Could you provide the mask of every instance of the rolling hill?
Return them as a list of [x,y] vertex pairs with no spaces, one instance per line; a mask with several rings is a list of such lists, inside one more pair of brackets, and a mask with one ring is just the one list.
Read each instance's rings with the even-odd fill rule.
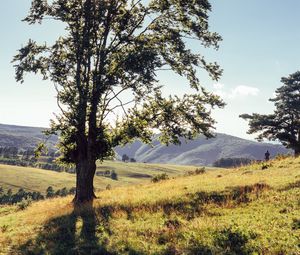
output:
[[[45,136],[42,132],[45,128],[32,127],[20,126],[12,125],[0,124],[0,147],[17,147],[18,149],[22,149],[35,148],[38,143],[40,142],[44,142],[46,137]],[[56,136],[52,136],[48,139],[47,143],[49,147],[53,149],[56,142],[57,142],[57,138]]]
[[172,145],[166,146],[161,144],[157,139],[153,141],[153,145],[152,146],[144,144],[138,141],[124,147],[118,147],[115,149],[119,156],[125,154],[132,158],[135,158],[138,162],[164,163],[181,164],[185,165],[189,164],[198,165],[212,165],[217,160],[221,158],[248,158],[258,160],[262,160],[266,151],[268,149],[273,157],[278,154],[286,154],[290,152],[281,145],[275,144],[255,142],[224,134],[218,133],[216,137],[217,138],[207,139],[203,136],[195,140],[186,142],[182,138],[181,142],[182,142],[181,146]]
[[[117,172],[118,180],[113,180],[109,177],[104,177],[96,174],[94,181],[94,186],[96,190],[104,190],[108,184],[112,187],[116,187],[142,183],[148,182],[148,184],[153,176],[165,173],[170,177],[173,177],[183,175],[189,171],[196,170],[195,166],[172,165],[166,164],[160,164],[128,163],[108,161],[105,161],[101,164],[98,163],[96,172],[113,171]],[[27,191],[35,191],[44,194],[47,188],[51,186],[56,190],[65,187],[69,189],[75,186],[75,174],[63,172],[47,171],[35,168],[14,166],[2,165],[0,163],[0,187],[4,188],[5,193],[8,189],[12,189],[13,192],[17,192],[21,188]],[[210,168],[206,168],[208,171]]]
[[146,255],[144,254],[167,255],[185,254],[190,255],[200,254],[207,255],[246,255],[253,254],[276,255],[300,255],[300,206],[299,202],[300,172],[300,159],[287,158],[268,162],[267,170],[262,170],[262,163],[236,169],[208,171],[199,175],[186,176],[159,182],[140,185],[121,187],[99,192],[93,204],[75,207],[71,203],[72,197],[50,199],[33,203],[24,209],[17,206],[8,206],[0,207],[0,254],[99,254]]
[[[287,154],[289,151],[279,144],[262,143],[255,142],[224,134],[218,133],[215,139],[207,139],[202,136],[195,140],[186,142],[182,139],[182,143],[181,146],[170,145],[168,146],[163,145],[155,138],[152,145],[147,145],[137,141],[124,147],[119,147],[115,148],[117,158],[121,159],[123,154],[127,154],[129,157],[134,158],[139,162],[156,163],[166,163],[188,165],[211,165],[217,160],[221,158],[247,158],[259,160],[263,159],[265,151],[268,149],[273,157],[278,154]],[[44,128],[26,127],[0,124],[0,147],[7,146],[15,146],[19,148],[32,148],[39,142],[44,140],[44,136],[41,132]],[[54,145],[57,141],[57,136],[52,136],[49,141],[50,148],[54,148]]]

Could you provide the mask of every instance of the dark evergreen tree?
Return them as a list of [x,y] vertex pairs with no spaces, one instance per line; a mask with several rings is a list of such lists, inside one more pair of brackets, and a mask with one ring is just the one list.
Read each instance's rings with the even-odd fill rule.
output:
[[118,180],[118,176],[116,172],[113,170],[111,173],[111,179],[116,180]]
[[129,157],[125,154],[123,154],[122,157],[122,161],[125,162],[129,160]]
[[49,186],[46,191],[46,197],[49,198],[54,197],[54,194],[55,196],[54,190],[52,186]]
[[248,132],[249,134],[258,133],[257,139],[261,141],[265,138],[273,141],[278,140],[286,147],[294,150],[295,156],[300,156],[300,72],[298,71],[287,77],[283,77],[281,81],[284,85],[276,90],[276,96],[269,100],[275,104],[275,111],[271,114],[265,114],[263,115],[255,113],[251,115],[247,114],[240,115],[242,118],[249,121],[250,128]]
[[68,195],[68,191],[66,187],[65,187],[63,188],[62,188],[59,195],[65,197],[63,196],[67,196]]

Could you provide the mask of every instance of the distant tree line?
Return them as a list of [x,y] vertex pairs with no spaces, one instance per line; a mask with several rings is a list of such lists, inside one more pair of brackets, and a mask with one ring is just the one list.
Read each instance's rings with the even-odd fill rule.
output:
[[64,197],[68,195],[75,194],[76,190],[75,186],[70,189],[69,190],[65,187],[61,189],[59,189],[55,191],[52,186],[49,186],[46,191],[46,198],[60,197]]
[[[19,157],[24,160],[28,160],[35,155],[34,149],[32,148],[19,149],[18,147],[14,146],[3,146],[5,147],[0,147],[0,156],[7,158],[19,158]],[[59,154],[53,150],[50,150],[50,151],[46,153],[44,152],[43,151],[42,156],[48,156],[54,158],[58,156],[59,156]]]
[[237,167],[244,165],[247,165],[252,163],[253,161],[252,159],[246,158],[221,158],[213,163],[213,166],[216,167],[222,167],[226,168]]
[[63,166],[55,163],[55,159],[60,155],[56,152],[54,150],[47,153],[42,153],[40,161],[36,159],[34,149],[30,148],[26,149],[19,149],[16,147],[0,147],[0,162],[1,164],[21,166],[28,167],[32,167],[55,171],[60,172],[66,172],[75,173],[73,168]]
[[35,191],[31,192],[30,191],[26,191],[22,188],[21,188],[15,193],[13,193],[11,189],[8,189],[5,193],[3,187],[0,186],[0,205],[7,204],[11,205],[19,203],[25,200],[36,201],[46,199],[44,198],[63,197],[71,194],[75,194],[75,187],[68,189],[65,187],[61,189],[59,189],[55,191],[52,186],[49,186],[46,191],[46,195],[45,196],[40,193]]
[[125,162],[135,162],[137,161],[133,158],[130,158],[127,154],[123,154],[122,157],[122,161]]
[[21,188],[14,194],[13,194],[11,189],[7,189],[9,190],[5,193],[3,188],[1,186],[0,188],[0,204],[15,204],[20,202],[23,200],[29,200],[27,199],[33,200],[35,201],[44,199],[44,196],[39,192],[28,192]]
[[19,151],[17,147],[0,147],[0,155],[1,157],[10,158],[16,158],[18,155]]

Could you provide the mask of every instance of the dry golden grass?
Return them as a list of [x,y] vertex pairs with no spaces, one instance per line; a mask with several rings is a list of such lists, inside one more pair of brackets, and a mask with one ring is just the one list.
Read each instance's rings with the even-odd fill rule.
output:
[[300,242],[300,199],[300,159],[287,158],[282,160],[270,161],[266,170],[261,170],[262,163],[230,170],[218,170],[208,171],[201,175],[180,177],[160,182],[155,184],[151,183],[140,185],[121,187],[99,192],[92,208],[88,205],[84,208],[74,210],[71,203],[72,197],[52,199],[34,203],[22,212],[14,206],[8,207],[0,207],[0,250],[4,254],[67,254],[62,252],[71,252],[70,254],[155,254],[292,254],[300,254],[299,246]]

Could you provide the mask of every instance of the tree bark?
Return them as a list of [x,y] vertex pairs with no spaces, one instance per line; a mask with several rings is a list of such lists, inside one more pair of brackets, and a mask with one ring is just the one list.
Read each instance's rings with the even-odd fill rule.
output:
[[95,160],[90,159],[86,158],[81,158],[77,164],[76,165],[76,193],[73,201],[75,204],[79,204],[92,201],[96,197],[94,192],[93,181],[96,169],[96,164]]
[[300,155],[300,145],[294,149],[294,155],[295,157],[299,157]]

